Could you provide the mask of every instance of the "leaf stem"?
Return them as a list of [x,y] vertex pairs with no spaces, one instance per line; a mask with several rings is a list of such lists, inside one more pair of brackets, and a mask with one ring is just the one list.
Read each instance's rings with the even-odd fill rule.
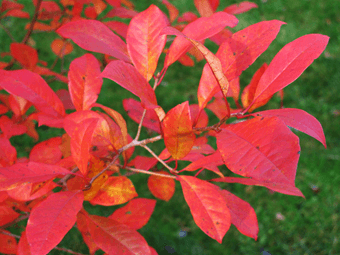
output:
[[[146,174],[153,175],[161,177],[176,179],[177,177],[172,175],[168,175],[154,172],[141,169],[132,168],[132,167],[125,166],[124,169],[125,169],[135,172],[142,173]],[[121,165],[116,165],[118,166],[123,168],[123,166]]]
[[32,20],[30,24],[30,26],[22,42],[24,44],[26,44],[29,38],[32,33],[34,26],[34,25],[37,20],[39,14],[39,10],[42,2],[42,0],[38,0],[36,6],[34,14]]
[[139,145],[144,148],[154,157],[162,164],[172,173],[176,173],[177,174],[178,172],[172,168],[161,159],[146,145]]

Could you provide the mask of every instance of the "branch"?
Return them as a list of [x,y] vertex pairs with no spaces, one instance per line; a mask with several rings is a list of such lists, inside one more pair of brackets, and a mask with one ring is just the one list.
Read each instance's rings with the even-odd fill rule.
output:
[[28,212],[26,215],[23,215],[19,217],[11,222],[4,225],[0,227],[0,231],[1,230],[7,229],[6,228],[11,226],[19,222],[28,218],[29,216]]
[[150,155],[151,153],[153,157],[154,157],[162,164],[172,173],[177,173],[175,174],[179,173],[168,165],[153,152],[150,148],[145,145],[139,145],[149,151]]
[[37,0],[37,4],[35,9],[35,13],[34,14],[29,28],[28,31],[25,36],[22,42],[24,44],[26,44],[33,30],[34,26],[35,23],[37,19],[39,14],[39,10],[42,2],[42,0]]
[[[176,179],[177,177],[175,176],[163,174],[149,171],[140,169],[133,168],[131,167],[126,166],[123,168],[134,172],[142,173],[146,174],[153,175],[161,177]],[[118,166],[122,168],[124,167],[121,165],[116,165]]]

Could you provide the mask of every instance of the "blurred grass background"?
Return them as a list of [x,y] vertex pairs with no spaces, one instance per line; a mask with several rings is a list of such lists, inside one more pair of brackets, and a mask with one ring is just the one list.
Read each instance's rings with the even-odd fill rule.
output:
[[[307,199],[270,192],[264,187],[250,187],[239,184],[226,184],[222,186],[248,202],[253,206],[257,214],[260,229],[257,241],[242,235],[233,225],[220,244],[208,237],[195,225],[178,183],[174,197],[168,202],[158,200],[155,210],[148,224],[139,231],[147,241],[160,254],[262,254],[263,249],[272,254],[340,254],[339,230],[340,192],[339,186],[340,182],[339,172],[340,168],[340,83],[340,28],[340,1],[296,0],[261,0],[256,2],[259,8],[237,16],[240,22],[232,31],[238,31],[252,24],[265,20],[279,19],[287,23],[283,26],[277,38],[263,55],[241,75],[241,87],[246,86],[254,73],[264,62],[268,63],[284,45],[303,35],[311,33],[319,33],[330,36],[330,41],[324,53],[294,82],[285,89],[284,107],[289,108],[296,108],[304,110],[316,117],[323,126],[327,142],[327,149],[314,139],[302,133],[296,132],[300,138],[302,149],[296,177],[296,185]],[[169,69],[161,85],[156,92],[158,101],[165,111],[186,100],[192,103],[197,103],[196,91],[204,63],[204,60],[193,67],[185,67],[178,63],[173,64]],[[120,111],[127,121],[130,134],[134,137],[138,125],[130,120],[125,113],[122,106],[122,99],[132,97],[132,94],[110,81],[105,80],[98,102]],[[38,50],[40,59],[48,62],[49,66],[53,63],[54,57],[49,46],[56,37],[56,33],[35,33],[31,36]],[[77,230],[73,228],[59,245],[88,255],[88,250]],[[23,28],[27,21],[14,18],[2,19],[2,25],[8,27],[17,41],[21,41],[24,36]],[[18,156],[27,156],[35,141],[27,136],[11,137],[11,141],[18,151]],[[131,178],[140,197],[153,198],[147,187],[147,176],[134,175]],[[174,0],[170,2],[177,7],[181,14],[187,11],[197,13],[192,0]],[[86,203],[86,209],[93,214],[108,216],[118,207],[110,207],[92,206]],[[63,133],[59,130],[42,126],[37,129],[42,141]],[[156,4],[166,13],[166,9],[157,0],[134,1],[137,11],[143,11],[151,4]],[[11,40],[1,28],[0,37],[1,52],[8,52]],[[65,58],[66,69],[73,59],[82,55],[86,52],[76,46],[74,52]],[[279,108],[279,99],[274,97],[266,108]],[[221,0],[219,11],[231,4],[242,2]],[[55,81],[50,84],[53,89],[67,88],[67,85]],[[20,0],[26,5],[25,10],[33,12],[33,6],[30,0]],[[154,151],[160,152],[163,148],[162,142],[150,145]],[[214,52],[218,49],[214,44],[207,42],[207,46]],[[207,109],[212,124],[218,120]],[[136,148],[136,154],[149,155],[140,148]],[[20,230],[12,228],[12,232],[19,234]],[[54,250],[50,254],[65,254]],[[149,136],[144,130],[141,138]],[[186,236],[181,238],[181,231],[185,231]],[[201,177],[211,177],[207,172]],[[60,60],[56,68],[60,68]]]

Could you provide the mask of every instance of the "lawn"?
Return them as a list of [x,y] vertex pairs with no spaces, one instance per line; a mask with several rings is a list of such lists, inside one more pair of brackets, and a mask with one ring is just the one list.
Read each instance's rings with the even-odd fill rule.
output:
[[[266,188],[229,184],[222,186],[250,203],[256,211],[260,229],[257,241],[243,235],[233,226],[228,231],[221,244],[205,235],[195,224],[183,197],[180,186],[177,182],[175,196],[168,202],[158,200],[155,210],[149,222],[140,232],[151,246],[155,248],[159,254],[208,254],[260,254],[264,250],[272,254],[339,254],[340,248],[339,231],[340,194],[339,190],[340,178],[338,173],[340,169],[340,70],[340,28],[340,1],[295,0],[255,1],[259,8],[237,16],[240,22],[232,31],[236,31],[263,20],[279,19],[287,23],[283,26],[277,38],[263,55],[241,75],[241,86],[245,88],[256,70],[265,62],[269,63],[274,56],[284,45],[305,34],[318,33],[330,36],[330,41],[324,53],[294,82],[284,89],[284,107],[302,109],[316,117],[323,126],[327,142],[327,149],[314,139],[300,132],[295,132],[300,138],[302,148],[296,178],[296,185],[304,194],[306,199],[269,192]],[[192,103],[197,103],[196,91],[204,64],[204,60],[193,67],[185,67],[178,63],[173,64],[169,69],[161,85],[156,92],[158,100],[165,111],[186,100]],[[129,120],[122,106],[122,99],[131,97],[131,94],[112,82],[105,80],[98,102],[122,112],[132,136],[136,133],[137,124]],[[48,46],[57,35],[53,33],[34,33],[32,37],[39,52],[39,57],[51,66],[54,57]],[[88,255],[88,250],[76,228],[73,228],[59,245]],[[11,143],[17,148],[18,156],[27,156],[30,149],[34,144],[33,140],[25,135],[11,138]],[[18,41],[22,40],[25,21],[11,18],[2,21],[2,25],[9,28]],[[140,197],[153,198],[147,187],[147,176],[134,175],[131,178]],[[192,0],[174,0],[170,1],[183,13],[189,11],[197,13]],[[86,209],[93,214],[108,216],[118,207],[95,207],[85,202]],[[39,126],[38,131],[42,141],[54,136],[63,134],[58,130]],[[0,26],[0,38],[1,52],[8,52],[11,40]],[[166,12],[165,8],[157,1],[139,1],[135,1],[137,11],[143,11],[150,4],[154,3]],[[73,59],[85,52],[75,45],[75,51],[65,58],[66,68]],[[267,107],[279,109],[280,103],[279,98],[273,98]],[[53,89],[67,88],[65,84],[55,81],[50,84]],[[226,6],[240,1],[222,1],[218,10],[223,10]],[[152,144],[152,149],[159,152],[163,149],[162,142]],[[218,49],[213,43],[207,42],[206,46],[214,52]],[[212,124],[218,119],[207,110]],[[149,155],[140,148],[136,148],[136,154]],[[31,1],[19,1],[32,7]],[[51,254],[65,254],[60,251],[52,251]],[[148,133],[144,130],[141,137],[147,137]],[[13,228],[11,232],[19,234],[19,230]],[[220,168],[226,174],[226,168]],[[210,173],[204,173],[208,179]]]

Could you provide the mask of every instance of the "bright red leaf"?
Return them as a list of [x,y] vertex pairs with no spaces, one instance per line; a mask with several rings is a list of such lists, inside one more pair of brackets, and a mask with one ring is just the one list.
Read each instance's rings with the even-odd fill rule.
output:
[[93,215],[88,215],[87,220],[88,228],[92,238],[98,247],[99,247],[105,252],[109,254],[118,254],[135,255],[140,254],[151,255],[151,252],[147,243],[143,237],[135,230],[130,228],[125,225],[118,222],[114,220],[99,216]]
[[126,45],[119,36],[115,35],[110,29],[101,22],[96,20],[88,20],[82,19],[70,22],[69,22],[59,28],[56,32],[65,38],[69,38],[73,40],[77,45],[86,50],[91,51],[107,54],[114,57],[125,61],[130,62],[130,60],[127,51]]
[[96,101],[100,92],[102,84],[101,72],[99,63],[97,59],[91,54],[86,54],[83,56],[75,59],[71,62],[68,74],[69,81],[68,85],[71,98],[74,105],[77,110],[89,110],[93,105]]
[[29,157],[30,161],[41,162],[41,163],[50,164],[55,164],[59,161],[60,161],[62,157],[62,153],[59,146],[60,146],[62,142],[62,138],[60,137],[55,137],[39,143],[34,146],[31,151]]
[[20,216],[20,214],[15,211],[10,207],[7,205],[0,205],[0,226],[2,226],[7,224],[11,222]]
[[227,207],[223,197],[219,190],[218,186],[191,176],[184,176],[182,175],[177,177],[180,182],[183,190],[184,197],[188,205],[193,216],[194,220],[198,227],[200,227],[203,232],[220,243],[222,243],[222,239],[229,228],[231,223],[231,219],[228,207]]
[[124,224],[133,229],[137,230],[141,228],[146,225],[150,218],[154,210],[156,204],[156,200],[143,198],[135,198],[137,199],[130,200],[127,205],[116,210],[115,210],[113,214],[107,218],[112,219],[122,224]]
[[289,128],[285,126],[283,122],[277,118],[256,117],[256,118],[235,124],[227,125],[221,132],[217,134],[217,146],[227,167],[234,173],[247,177],[251,177],[260,181],[275,182],[292,185],[294,186],[296,170],[300,152],[299,140],[297,136],[291,132]]
[[329,40],[328,36],[317,34],[310,34],[301,37],[288,44],[281,49],[273,59],[261,78],[258,85],[254,96],[254,100],[251,104],[250,111],[263,105],[269,100],[272,95],[285,87],[297,79],[301,74],[324,50]]
[[235,14],[234,15],[246,12],[254,8],[258,8],[258,5],[252,2],[245,1],[240,3],[231,5],[225,8],[224,11],[231,14]]
[[29,46],[22,43],[11,43],[10,48],[11,55],[25,68],[33,71],[38,62],[38,55],[37,51],[33,48]]
[[62,191],[51,195],[42,202],[32,209],[26,228],[27,239],[30,246],[31,254],[34,255],[46,254],[51,250],[62,240],[65,235],[72,227],[75,224],[77,213],[81,210],[83,201],[83,193],[80,191]]
[[63,105],[61,101],[55,93],[43,79],[39,75],[27,70],[20,70],[10,71],[0,70],[0,86],[9,93],[14,95],[19,96],[29,101],[40,111],[44,113],[49,114],[55,117],[60,117],[65,116],[65,111]]
[[166,43],[166,35],[160,35],[161,30],[170,24],[167,18],[159,8],[154,5],[150,5],[148,9],[140,13],[131,20],[127,33],[127,48],[131,59],[134,65],[139,72],[148,82],[151,79],[156,69],[159,57]]
[[76,224],[78,229],[82,235],[84,241],[88,247],[91,255],[92,254],[93,254],[99,249],[93,240],[89,231],[87,224],[87,217],[82,213],[78,213],[77,218]]
[[322,143],[326,147],[326,141],[324,133],[322,127],[320,123],[316,118],[304,111],[299,109],[285,108],[283,109],[278,109],[270,110],[259,112],[252,114],[254,116],[277,117],[281,120],[288,126],[296,129],[309,135],[313,137]]
[[[7,254],[17,254],[17,242],[15,238],[15,237],[4,234],[3,235],[0,231],[0,253]],[[3,231],[5,232],[9,234],[11,233],[7,231]]]

